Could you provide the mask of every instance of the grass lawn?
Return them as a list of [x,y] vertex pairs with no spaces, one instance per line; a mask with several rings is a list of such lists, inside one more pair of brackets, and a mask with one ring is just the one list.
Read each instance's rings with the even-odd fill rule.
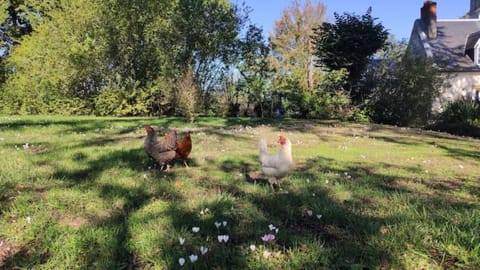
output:
[[[341,269],[480,269],[480,140],[458,137],[440,133],[378,125],[312,121],[202,118],[190,125],[174,118],[124,118],[0,116],[0,269]],[[191,130],[193,145],[189,169],[180,162],[174,164],[170,173],[159,172],[143,150],[144,124],[149,124],[161,130],[167,127],[176,127],[181,137],[186,130]],[[292,142],[295,167],[276,192],[264,183],[257,159],[259,138],[266,138],[271,149],[279,149],[276,140],[279,134],[285,134]],[[265,243],[261,238],[268,233],[276,238]],[[245,172],[258,181],[245,181]]]

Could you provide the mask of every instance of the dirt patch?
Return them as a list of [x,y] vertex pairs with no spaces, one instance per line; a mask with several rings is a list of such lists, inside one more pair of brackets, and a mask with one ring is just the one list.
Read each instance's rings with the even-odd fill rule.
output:
[[454,181],[446,179],[434,179],[436,178],[428,180],[424,180],[424,184],[429,188],[441,191],[460,191],[463,185],[464,184],[460,181]]
[[49,152],[49,148],[47,146],[43,145],[33,145],[27,148],[26,147],[26,151],[33,154],[41,154]]
[[64,216],[58,220],[58,223],[63,226],[72,227],[76,229],[81,228],[79,227],[87,226],[91,224],[91,221],[86,218],[81,216],[73,217],[68,217]]
[[58,223],[63,226],[71,227],[77,229],[81,227],[94,225],[103,224],[107,222],[111,218],[112,214],[111,212],[102,210],[88,216],[83,216],[81,215],[75,216],[68,214],[64,214],[58,213],[55,215]]
[[0,268],[3,267],[8,258],[9,258],[14,255],[20,251],[20,247],[19,245],[9,241],[0,239]]
[[460,260],[457,257],[453,256],[447,252],[446,251],[442,251],[434,248],[431,248],[428,252],[431,258],[436,264],[441,266],[444,269],[455,269],[457,265],[457,264]]

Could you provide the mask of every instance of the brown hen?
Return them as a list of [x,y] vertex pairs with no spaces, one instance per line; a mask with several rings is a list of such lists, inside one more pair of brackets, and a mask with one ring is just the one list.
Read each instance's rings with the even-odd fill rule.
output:
[[150,126],[144,126],[146,133],[147,131],[147,136],[144,142],[144,147],[147,154],[156,161],[159,165],[161,170],[166,166],[165,170],[167,173],[170,169],[168,162],[172,161],[176,157],[177,141],[177,134],[175,130],[173,130],[165,135],[165,140],[159,143],[157,136],[157,132]]
[[186,132],[183,139],[177,142],[176,156],[174,157],[177,159],[182,159],[185,166],[188,167],[188,163],[187,163],[189,155],[192,149],[192,143],[191,139],[190,132]]

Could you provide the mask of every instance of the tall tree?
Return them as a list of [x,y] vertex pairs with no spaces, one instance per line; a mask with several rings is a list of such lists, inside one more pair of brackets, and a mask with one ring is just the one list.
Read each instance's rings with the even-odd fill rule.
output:
[[312,89],[314,86],[314,81],[315,73],[319,72],[314,66],[314,50],[312,42],[313,29],[323,23],[325,14],[325,7],[323,3],[306,0],[303,4],[301,0],[293,0],[292,5],[284,10],[281,19],[276,21],[274,31],[270,36],[270,41],[273,53],[273,57],[270,59],[272,67],[276,69],[280,87],[285,87],[288,81],[292,76],[298,81],[298,85],[303,89]]
[[262,29],[254,25],[250,25],[244,38],[239,42],[240,52],[240,56],[238,68],[243,80],[245,81],[241,88],[245,90],[249,101],[255,102],[259,104],[259,111],[261,116],[264,116],[263,100],[266,94],[267,76],[268,78],[270,70],[268,62],[268,57],[270,50],[266,43],[262,33]]
[[365,14],[361,16],[345,13],[341,15],[334,13],[335,20],[334,24],[325,22],[314,30],[314,37],[315,53],[317,57],[316,64],[319,66],[334,70],[346,69],[349,73],[349,77],[347,89],[350,89],[350,94],[353,102],[356,104],[363,102],[367,97],[366,93],[362,93],[356,84],[358,83],[370,57],[385,45],[388,36],[388,32],[381,23],[376,23],[377,19],[372,17],[371,13],[372,9],[370,7]]
[[209,99],[211,95],[212,91],[218,90],[224,86],[224,82],[229,66],[233,64],[238,42],[238,35],[248,16],[246,11],[240,7],[236,6],[225,0],[179,0],[177,12],[173,19],[176,59],[175,64],[182,75],[188,68],[193,67],[193,77],[204,100],[204,108],[208,107],[211,103]]
[[132,0],[107,0],[99,7],[102,8],[102,29],[106,44],[106,51],[107,61],[111,74],[110,76],[116,80],[121,87],[128,85],[136,85],[143,87],[160,76],[170,72],[169,68],[173,63],[168,51],[172,51],[176,48],[171,36],[173,33],[171,14],[174,14],[177,5],[176,1]]

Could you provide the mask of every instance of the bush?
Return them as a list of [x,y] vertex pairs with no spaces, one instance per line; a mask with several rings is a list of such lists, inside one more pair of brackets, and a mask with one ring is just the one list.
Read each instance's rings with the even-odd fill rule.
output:
[[458,135],[477,137],[480,137],[480,104],[472,100],[458,100],[449,104],[440,115],[437,122],[433,125],[429,126],[428,128],[433,130],[442,131]]
[[101,90],[94,100],[95,114],[102,116],[132,116],[155,115],[161,115],[172,110],[172,104],[171,100],[168,96],[169,86],[168,82],[160,81],[155,84],[145,87],[137,87],[136,84],[123,88],[113,83]]
[[[432,66],[430,61],[408,57],[404,57],[402,61],[389,70],[389,74],[381,73],[372,77],[375,81],[371,98],[368,105],[371,119],[376,122],[381,123],[403,126],[423,126],[433,120],[434,115],[432,111],[432,106],[435,101],[440,95],[440,86],[444,83],[440,75]],[[380,69],[378,71],[385,71]]]
[[183,77],[178,81],[177,86],[177,91],[175,101],[176,106],[175,107],[175,112],[177,115],[185,117],[187,121],[192,122],[194,118],[198,96],[198,90],[193,78],[193,74],[190,68]]
[[291,93],[289,97],[290,101],[295,109],[299,111],[299,116],[303,118],[334,119],[340,119],[344,120],[350,117],[352,113],[351,102],[349,95],[346,92],[343,87],[345,84],[347,77],[347,73],[344,69],[337,71],[330,71],[323,76],[319,83],[314,89],[310,90],[296,91]]
[[471,100],[458,100],[447,105],[446,109],[442,112],[439,118],[441,122],[452,122],[468,123],[472,124],[480,120],[480,106],[478,102]]

